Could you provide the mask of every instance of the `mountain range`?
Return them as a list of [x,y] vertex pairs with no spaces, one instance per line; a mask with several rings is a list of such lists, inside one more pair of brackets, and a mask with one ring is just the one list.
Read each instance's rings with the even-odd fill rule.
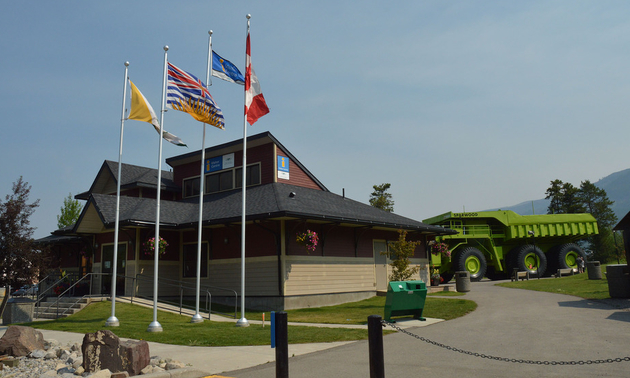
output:
[[[618,221],[622,219],[630,210],[630,169],[626,169],[618,172],[613,173],[601,179],[593,184],[600,188],[605,190],[610,200],[615,201],[611,208],[617,217]],[[526,201],[512,206],[499,208],[502,210],[511,210],[521,215],[542,214],[546,214],[550,201],[547,199],[538,199],[536,200]],[[489,210],[499,210],[495,208]]]

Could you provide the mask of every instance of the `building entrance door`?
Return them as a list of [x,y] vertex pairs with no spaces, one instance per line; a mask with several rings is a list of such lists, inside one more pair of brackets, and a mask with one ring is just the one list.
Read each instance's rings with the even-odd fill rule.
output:
[[[113,271],[113,259],[114,245],[103,246],[102,273],[104,273],[102,277],[102,281],[101,294],[111,294],[112,277],[111,275]],[[116,295],[120,296],[124,295],[126,257],[126,251],[127,243],[119,243],[118,247],[117,268]]]
[[383,252],[387,252],[388,245],[386,241],[379,241],[375,240],[373,243],[373,252],[375,268],[375,273],[376,291],[386,291],[387,289],[388,278],[387,277],[387,256],[380,253]]

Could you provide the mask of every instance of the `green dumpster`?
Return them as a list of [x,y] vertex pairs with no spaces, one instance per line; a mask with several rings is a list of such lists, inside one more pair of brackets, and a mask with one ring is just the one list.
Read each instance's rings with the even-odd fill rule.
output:
[[413,315],[414,318],[424,321],[422,314],[426,298],[427,291],[425,282],[419,280],[414,281],[393,281],[389,282],[387,291],[385,308],[384,313],[384,320],[391,321],[391,316],[396,316]]

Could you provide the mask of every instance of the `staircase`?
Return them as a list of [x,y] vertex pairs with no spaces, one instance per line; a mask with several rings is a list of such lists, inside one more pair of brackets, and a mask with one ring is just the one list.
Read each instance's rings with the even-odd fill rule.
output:
[[106,298],[73,297],[49,297],[40,302],[39,306],[35,310],[35,317],[38,319],[55,319],[69,316],[78,312],[92,302],[106,300]]

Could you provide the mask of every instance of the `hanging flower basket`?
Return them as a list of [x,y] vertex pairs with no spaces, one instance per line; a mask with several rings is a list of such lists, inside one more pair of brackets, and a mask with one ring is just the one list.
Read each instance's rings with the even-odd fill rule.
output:
[[[143,248],[145,256],[152,256],[154,255],[155,247],[155,239],[154,237],[149,239],[144,243],[143,244]],[[166,253],[166,249],[169,245],[166,241],[166,240],[161,237],[160,238],[158,245],[159,251],[159,255],[162,256]]]
[[297,243],[303,246],[310,252],[314,252],[317,246],[318,242],[318,235],[315,231],[308,230],[303,233],[298,233],[296,239]]
[[444,255],[448,258],[452,257],[451,256],[451,252],[449,249],[447,244],[442,242],[437,242],[432,245],[431,250],[432,248],[432,254],[437,255]]

